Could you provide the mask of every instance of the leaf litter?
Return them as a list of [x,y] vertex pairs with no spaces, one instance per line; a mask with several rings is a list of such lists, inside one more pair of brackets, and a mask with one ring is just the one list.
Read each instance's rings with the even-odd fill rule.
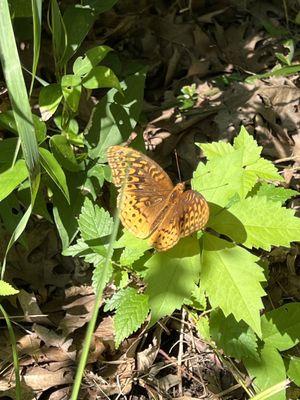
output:
[[[274,2],[260,2],[250,1],[247,9],[234,1],[216,2],[194,2],[142,1],[137,4],[128,0],[120,2],[111,10],[99,16],[85,46],[92,47],[98,38],[129,59],[141,59],[148,67],[144,107],[146,118],[141,127],[145,141],[151,155],[176,179],[175,148],[177,153],[183,178],[188,180],[202,156],[194,143],[221,140],[229,143],[242,122],[263,147],[263,155],[275,162],[280,167],[288,187],[299,190],[300,137],[299,86],[298,76],[274,77],[245,82],[245,74],[252,76],[270,71],[278,62],[274,52],[283,52],[282,39],[277,33],[286,30],[284,10]],[[50,224],[34,220],[26,234],[27,247],[17,244],[10,253],[7,279],[21,289],[19,294],[5,300],[4,304],[13,321],[18,347],[22,380],[22,400],[37,399],[62,400],[68,398],[87,323],[90,319],[94,296],[90,280],[91,271],[71,259],[60,255],[60,244],[54,229]],[[202,336],[196,332],[194,318],[184,318],[176,312],[144,335],[137,332],[122,344],[119,349],[115,349],[113,319],[101,307],[99,320],[89,357],[82,393],[82,399],[128,398],[135,399],[173,399],[213,398],[242,399],[245,393],[232,377],[237,373],[222,354],[215,354]],[[297,262],[300,246],[294,245],[291,249],[277,248],[265,257],[270,266],[269,298],[273,307],[282,304],[283,299],[292,298],[299,301],[300,295],[299,266]],[[14,380],[10,345],[6,329],[2,329],[0,337],[1,397],[15,399]],[[196,84],[197,99],[192,109],[180,114],[178,98],[181,87]],[[91,105],[83,102],[80,112],[81,121],[88,121]],[[44,42],[41,59],[44,68],[53,73],[52,66],[47,63],[49,56],[44,50],[48,47]],[[8,237],[1,231],[1,254]],[[299,200],[288,200],[292,208],[299,210]],[[238,373],[247,382],[246,376],[242,369]],[[180,344],[184,344],[184,357],[180,351]],[[294,59],[299,63],[299,53]]]

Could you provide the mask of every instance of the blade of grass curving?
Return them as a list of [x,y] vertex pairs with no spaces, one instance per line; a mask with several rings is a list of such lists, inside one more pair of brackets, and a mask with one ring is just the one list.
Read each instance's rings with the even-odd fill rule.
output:
[[16,400],[21,400],[21,389],[20,378],[19,363],[17,351],[17,346],[15,337],[13,329],[8,315],[0,303],[0,310],[2,313],[5,319],[7,325],[10,341],[12,348],[13,363],[14,365],[15,375],[16,391],[15,389],[16,395]]
[[42,0],[31,0],[32,7],[33,23],[33,27],[34,45],[33,49],[34,51],[33,58],[32,73],[32,77],[29,94],[31,96],[33,88],[39,57],[40,52],[41,36],[41,30],[42,8]]
[[[114,249],[114,244],[116,240],[117,235],[120,221],[119,217],[119,213],[120,207],[116,209],[116,210],[112,232],[110,238],[107,254],[103,266],[101,278],[98,282],[96,289],[96,296],[91,319],[88,325],[83,347],[82,353],[80,359],[76,372],[74,383],[70,400],[77,400],[83,375],[89,352],[93,334],[95,327],[99,309],[101,303],[103,291],[105,286],[107,282],[108,271]],[[125,178],[123,183],[121,187],[120,195],[119,204],[122,204],[124,189],[127,180],[130,163],[128,163],[125,173]]]
[[11,103],[25,161],[29,172],[31,191],[31,204],[16,228],[11,238],[7,247],[1,270],[1,279],[4,276],[7,254],[9,250],[24,230],[31,213],[40,182],[40,168],[38,147],[32,117],[31,111],[18,53],[13,30],[7,0],[0,1],[0,57],[3,71]]

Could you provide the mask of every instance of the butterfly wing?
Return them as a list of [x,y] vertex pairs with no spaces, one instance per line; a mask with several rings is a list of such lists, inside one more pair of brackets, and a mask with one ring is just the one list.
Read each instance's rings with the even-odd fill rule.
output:
[[158,227],[153,233],[150,238],[150,243],[159,251],[165,251],[173,247],[178,242],[180,238],[185,237],[203,228],[207,223],[209,216],[209,208],[205,199],[198,193],[192,190],[188,190],[188,191],[181,193],[176,203],[171,206],[165,215],[165,216]]
[[[173,188],[173,185],[169,177],[159,165],[149,158],[136,150],[127,147],[117,146],[113,146],[108,149],[107,155],[112,174],[114,184],[119,187],[118,206],[120,210],[120,218],[124,227],[135,235],[140,238],[146,238],[153,232],[157,225],[159,220],[159,215],[167,205],[166,201]],[[121,189],[124,183],[123,194]]]
[[207,203],[203,196],[197,192],[193,190],[186,190],[181,196],[179,202],[179,207],[180,209],[179,214],[180,236],[185,237],[199,230],[204,228],[209,218],[209,208]]

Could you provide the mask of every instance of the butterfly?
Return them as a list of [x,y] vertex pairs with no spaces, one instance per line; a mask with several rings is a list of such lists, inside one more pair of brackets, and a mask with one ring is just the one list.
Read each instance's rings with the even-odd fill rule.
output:
[[185,183],[178,183],[175,187],[166,172],[154,161],[142,153],[132,148],[120,146],[110,146],[107,152],[108,163],[111,169],[113,181],[119,192],[117,204],[120,211],[120,220],[125,228],[139,238],[147,238],[152,246],[158,251],[165,251],[173,247],[179,240],[205,227],[209,217],[209,207],[203,196],[194,190],[185,190]]

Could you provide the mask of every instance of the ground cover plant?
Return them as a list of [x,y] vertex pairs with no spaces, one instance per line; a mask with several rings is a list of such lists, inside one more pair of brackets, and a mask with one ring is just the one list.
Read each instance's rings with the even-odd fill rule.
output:
[[[0,310],[2,315],[0,337],[0,392],[3,399],[40,399],[155,398],[298,399],[300,391],[300,363],[299,242],[300,238],[299,193],[299,13],[295,2],[202,2],[150,2],[84,1],[80,3],[36,0],[21,2],[3,0],[0,5],[0,42],[3,88],[0,107],[0,191],[1,251]],[[127,145],[157,160],[175,183],[182,181],[205,197],[211,211],[205,229],[183,238],[170,250],[158,252],[144,239],[139,239],[120,225],[116,190],[107,160],[107,149],[118,144]],[[120,189],[121,197],[126,185],[126,180]]]

